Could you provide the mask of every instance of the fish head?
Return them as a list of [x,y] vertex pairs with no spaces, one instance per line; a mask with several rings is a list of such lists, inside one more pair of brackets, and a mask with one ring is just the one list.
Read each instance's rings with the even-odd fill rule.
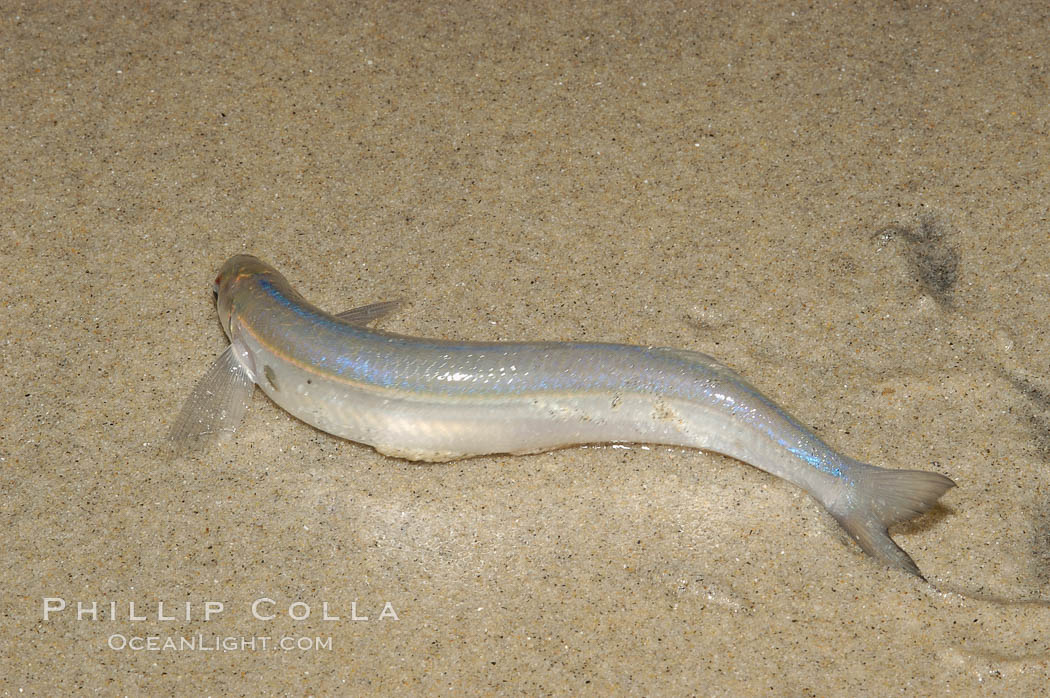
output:
[[278,272],[269,265],[253,256],[241,254],[232,257],[224,263],[213,283],[213,292],[220,323],[229,338],[233,340],[232,322],[236,314],[238,293],[258,282],[262,277],[271,276],[281,278]]

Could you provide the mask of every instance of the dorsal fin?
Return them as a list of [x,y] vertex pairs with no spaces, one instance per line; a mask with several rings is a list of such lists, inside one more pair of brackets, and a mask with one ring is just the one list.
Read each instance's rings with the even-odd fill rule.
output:
[[379,319],[389,314],[402,305],[402,300],[395,300],[391,301],[379,302],[351,309],[335,315],[338,318],[354,325],[363,326],[371,322]]

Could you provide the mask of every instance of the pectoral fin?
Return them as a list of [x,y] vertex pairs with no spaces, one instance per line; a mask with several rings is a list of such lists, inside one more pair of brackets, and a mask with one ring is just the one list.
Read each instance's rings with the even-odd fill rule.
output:
[[252,397],[254,385],[250,372],[238,361],[231,344],[219,357],[196,386],[173,424],[169,437],[176,456],[183,455],[202,449],[212,441],[224,434],[232,434],[240,423]]

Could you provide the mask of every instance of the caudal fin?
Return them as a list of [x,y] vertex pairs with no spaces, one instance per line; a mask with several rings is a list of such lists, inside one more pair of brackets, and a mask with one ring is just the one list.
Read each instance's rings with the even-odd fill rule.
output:
[[865,466],[857,469],[855,497],[848,511],[841,513],[832,512],[836,519],[864,551],[887,564],[904,570],[925,580],[913,559],[888,536],[888,527],[921,515],[933,506],[944,493],[956,485],[951,479],[937,473],[924,471],[883,469],[872,466]]

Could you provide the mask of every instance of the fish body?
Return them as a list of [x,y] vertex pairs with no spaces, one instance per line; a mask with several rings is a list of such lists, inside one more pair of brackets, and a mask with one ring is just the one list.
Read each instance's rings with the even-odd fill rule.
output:
[[881,469],[841,455],[725,365],[702,353],[668,348],[600,343],[526,342],[456,342],[405,336],[367,328],[364,324],[389,312],[397,304],[380,303],[333,316],[304,300],[276,270],[252,256],[238,255],[226,263],[215,281],[218,313],[231,343],[194,392],[172,429],[177,448],[186,452],[217,433],[235,429],[256,385],[284,410],[325,432],[374,447],[383,454],[415,460],[440,461],[493,453],[524,454],[584,443],[637,442],[691,447],[729,455],[793,483],[817,499],[867,552],[887,563],[921,576],[913,560],[888,537],[887,526],[921,514],[955,483],[939,473]]

